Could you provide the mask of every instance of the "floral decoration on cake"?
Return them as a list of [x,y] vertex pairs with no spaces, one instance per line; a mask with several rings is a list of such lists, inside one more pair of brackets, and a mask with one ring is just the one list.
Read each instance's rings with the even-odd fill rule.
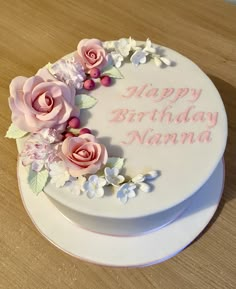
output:
[[20,158],[23,165],[29,168],[28,172],[28,183],[34,193],[39,194],[49,182],[58,187],[66,187],[78,195],[86,194],[88,198],[102,197],[106,194],[104,189],[108,186],[113,187],[114,194],[123,203],[136,196],[138,191],[146,193],[152,191],[151,181],[160,175],[158,169],[129,178],[121,174],[125,159],[115,156],[109,156],[106,148],[93,134],[93,128],[80,127],[80,110],[92,108],[98,100],[85,92],[93,90],[99,81],[103,86],[110,86],[114,79],[124,78],[119,70],[126,60],[137,66],[152,60],[158,66],[162,65],[171,66],[171,61],[158,53],[158,49],[147,39],[145,44],[138,45],[133,38],[102,42],[97,39],[84,39],[79,42],[77,51],[39,70],[36,75],[29,77],[18,76],[11,81],[10,88],[9,106],[12,112],[12,123],[7,132],[6,137],[15,139],[25,137],[24,148],[20,153]]

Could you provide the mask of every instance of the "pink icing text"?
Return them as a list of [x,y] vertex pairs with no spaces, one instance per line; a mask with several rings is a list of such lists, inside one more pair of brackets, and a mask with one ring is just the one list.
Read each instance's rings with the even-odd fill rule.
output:
[[158,109],[154,108],[153,110],[147,111],[137,111],[133,109],[122,108],[118,109],[112,111],[112,116],[109,121],[113,123],[124,123],[122,122],[131,123],[135,122],[139,123],[147,121],[145,122],[150,122],[155,123],[155,122],[171,124],[170,123],[182,124],[185,123],[198,123],[196,122],[206,123],[206,127],[209,129],[215,127],[217,123],[218,119],[218,112],[210,112],[197,111],[195,106],[193,105],[186,108],[181,112],[177,113],[177,114],[172,111],[173,106],[169,105],[162,109]]
[[149,128],[142,132],[138,131],[139,130],[134,130],[127,133],[127,140],[120,142],[125,145],[129,145],[134,143],[141,144],[153,145],[168,144],[192,144],[197,142],[200,143],[209,143],[211,140],[211,131],[207,130],[208,131],[203,131],[199,133],[191,132],[184,132],[179,134],[175,133],[157,133],[152,130],[154,129]]
[[122,97],[127,99],[134,98],[146,98],[156,103],[161,102],[166,99],[171,103],[175,103],[181,99],[186,99],[190,102],[193,103],[197,101],[200,97],[202,92],[202,89],[190,88],[185,87],[181,88],[158,88],[152,87],[152,84],[145,84],[140,87],[138,86],[132,86],[127,88],[125,93],[121,95]]
[[[119,96],[127,101],[134,100],[134,105],[142,100],[142,106],[144,109],[139,110],[136,108],[120,107],[111,111],[109,122],[116,125],[122,125],[127,128],[128,132],[120,143],[124,145],[138,144],[143,145],[167,145],[203,143],[207,144],[212,141],[213,131],[219,120],[219,112],[213,111],[205,105],[199,106],[197,102],[201,102],[202,92],[202,88],[178,87],[180,88],[167,87],[161,88],[153,87],[152,84],[147,83],[139,86],[130,86]],[[145,110],[145,105],[144,100],[153,102],[150,108]],[[203,106],[204,109],[198,109]],[[128,129],[129,126],[133,128]]]

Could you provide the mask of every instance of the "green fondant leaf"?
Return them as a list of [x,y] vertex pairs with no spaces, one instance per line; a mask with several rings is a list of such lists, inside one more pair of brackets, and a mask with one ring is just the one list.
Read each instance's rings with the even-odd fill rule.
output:
[[113,168],[115,167],[119,169],[123,169],[122,168],[124,164],[124,160],[126,159],[122,158],[115,157],[111,157],[109,158],[108,159],[108,160],[106,164],[107,167]]
[[5,137],[10,138],[17,139],[22,137],[26,135],[27,134],[29,133],[22,130],[17,127],[12,123],[9,128],[5,136]]
[[39,172],[33,171],[32,168],[30,168],[28,178],[28,182],[30,187],[35,194],[39,194],[45,186],[49,175],[47,170],[45,169],[44,169]]
[[109,66],[105,67],[102,71],[102,75],[107,75],[113,78],[121,79],[124,78],[120,71],[119,70],[119,69],[114,66]]
[[74,134],[75,135],[79,135],[79,133],[81,129],[74,128],[70,128],[66,130]]
[[76,95],[75,98],[75,105],[79,106],[80,109],[87,109],[93,107],[97,102],[96,98],[93,97],[89,95],[83,94],[79,94],[81,95]]

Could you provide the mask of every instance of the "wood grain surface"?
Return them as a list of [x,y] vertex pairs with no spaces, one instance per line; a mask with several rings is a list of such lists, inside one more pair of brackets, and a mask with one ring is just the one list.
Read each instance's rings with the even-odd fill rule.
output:
[[[42,0],[0,0],[0,170],[0,289],[46,289],[50,288],[113,289],[117,288],[128,289],[159,288],[163,289],[208,288],[236,288],[236,135],[236,5],[218,0],[165,0],[88,0],[84,1]],[[18,75],[31,76],[41,67],[56,60],[75,49],[79,40],[83,38],[98,38],[102,40],[116,39],[131,36],[136,39],[144,40],[148,37],[154,42],[174,49],[185,55],[199,65],[212,80],[222,96],[227,111],[229,124],[229,137],[225,155],[226,167],[226,177],[224,193],[219,207],[211,222],[200,236],[190,246],[173,258],[163,263],[144,268],[114,268],[90,264],[67,255],[48,242],[35,228],[23,207],[19,194],[16,176],[16,166],[17,154],[15,142],[3,137],[10,123],[10,112],[7,99],[9,94],[8,87],[11,79]]]

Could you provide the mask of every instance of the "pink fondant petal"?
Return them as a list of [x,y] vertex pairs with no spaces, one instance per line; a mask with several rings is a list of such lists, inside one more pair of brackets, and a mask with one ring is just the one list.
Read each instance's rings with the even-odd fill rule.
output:
[[46,67],[42,67],[44,68],[39,69],[37,73],[35,74],[37,75],[44,79],[46,81],[56,81],[57,79],[50,73]]
[[74,177],[78,177],[83,175],[92,174],[96,173],[99,169],[101,167],[97,165],[92,165],[88,168],[77,168],[77,170],[75,165],[73,168],[68,168],[70,174]]
[[95,142],[96,143],[97,142],[95,136],[91,134],[84,134],[80,136],[80,138],[84,139],[88,142]]
[[100,40],[96,39],[89,39],[89,44],[90,46],[97,45],[100,47],[102,46],[102,42]]
[[24,111],[24,105],[23,96],[24,96],[23,92],[23,88],[24,84],[27,79],[26,77],[20,76],[13,79],[10,84],[10,98],[14,99],[15,105],[17,109],[17,110]]
[[71,116],[72,110],[73,112],[73,107],[69,104],[67,102],[63,102],[62,105],[60,112],[60,114],[57,119],[58,119],[58,124],[60,124],[66,122]]
[[85,141],[85,140],[80,137],[69,137],[67,138],[63,141],[61,149],[63,154],[67,156],[68,155],[69,155],[77,149],[75,148],[77,148],[82,145]]
[[33,88],[44,81],[40,76],[35,76],[28,78],[25,82],[23,87],[23,91],[24,93],[31,92],[33,91],[31,90],[35,89]]
[[22,76],[17,76],[19,77],[15,77],[11,82],[9,87],[10,93],[10,94],[14,99],[17,96],[19,91],[23,91],[23,87],[25,82],[26,82],[27,78]]
[[46,95],[46,93],[44,93],[42,94],[36,98],[32,104],[33,108],[39,112],[43,112],[48,113],[52,110],[54,103],[53,97]]
[[62,93],[61,89],[59,85],[57,85],[58,81],[54,82],[43,82],[37,85],[32,91],[32,100],[34,101],[35,98],[42,94],[46,92],[48,94],[49,94],[55,98],[57,97],[61,97]]
[[43,113],[38,113],[36,116],[36,118],[42,121],[52,121],[54,123],[58,123],[58,121],[57,121],[60,116],[58,115],[61,110],[62,106],[62,104],[58,104],[57,106],[54,106],[52,110],[50,111],[52,112],[45,113],[41,112]]
[[48,124],[41,122],[40,123],[37,119],[34,114],[32,114],[28,112],[24,115],[25,121],[24,119],[25,124],[28,128],[27,132],[28,131],[32,132],[36,132],[41,129],[48,126],[45,126]]
[[100,160],[101,160],[103,165],[105,165],[107,162],[108,158],[108,154],[105,146],[101,144],[101,146],[102,152],[101,150]]

